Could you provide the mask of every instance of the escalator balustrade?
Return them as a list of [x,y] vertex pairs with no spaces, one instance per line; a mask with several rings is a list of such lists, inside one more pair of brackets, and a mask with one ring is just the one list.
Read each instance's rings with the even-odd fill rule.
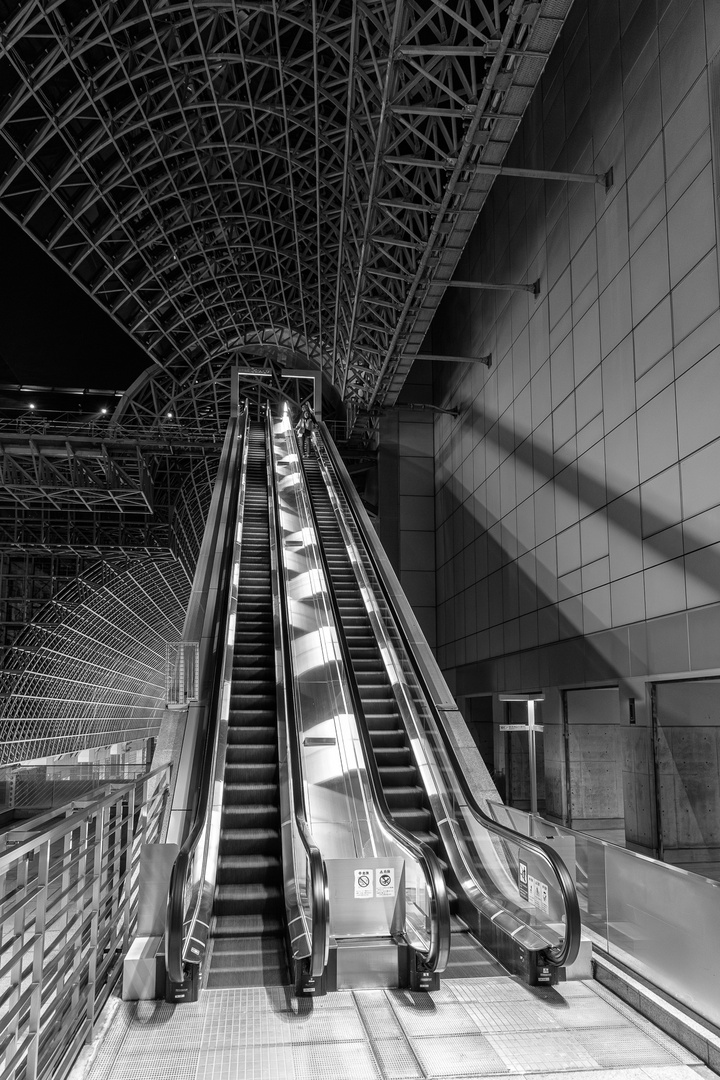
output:
[[[447,870],[441,842],[425,792],[419,781],[408,738],[376,639],[372,629],[323,478],[317,459],[312,455],[304,460],[305,474],[332,579],[331,585],[335,593],[369,732],[387,803],[396,822],[434,850]],[[489,967],[504,972],[479,945],[457,913],[457,899],[449,889],[453,917],[451,954],[445,977],[470,977],[489,974]]]
[[211,928],[211,953],[206,985],[209,989],[228,987],[287,984],[291,981],[285,946],[285,910],[282,890],[275,665],[272,598],[270,574],[268,500],[263,424],[253,423],[250,428],[238,600],[219,853]]

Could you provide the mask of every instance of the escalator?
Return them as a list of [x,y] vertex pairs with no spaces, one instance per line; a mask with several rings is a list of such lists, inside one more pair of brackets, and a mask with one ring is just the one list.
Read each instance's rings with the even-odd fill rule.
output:
[[265,441],[262,423],[250,424],[243,520],[241,556],[224,781],[224,793],[215,891],[210,928],[210,958],[206,984],[209,989],[240,986],[281,985],[291,982],[286,955],[279,803],[277,716],[272,591],[270,576],[268,500]]
[[[208,988],[292,984],[298,993],[320,994],[336,987],[398,985],[432,990],[440,973],[457,978],[492,974],[499,970],[476,939],[503,938],[514,950],[558,967],[573,960],[579,945],[579,917],[572,879],[550,848],[491,821],[477,805],[451,744],[436,746],[444,722],[437,710],[452,708],[432,690],[397,608],[397,582],[389,590],[365,525],[351,506],[348,482],[333,459],[309,460],[301,468],[289,421],[250,424],[247,415],[236,514],[227,514],[225,585],[218,587],[215,674],[208,714],[218,718],[206,739],[195,822],[175,861],[169,892],[166,941],[167,1001],[192,1000],[203,983]],[[518,851],[531,875],[543,872],[559,898],[558,930],[544,931],[544,921],[520,896]],[[380,974],[368,949],[384,949]],[[363,876],[380,882],[364,894]]]
[[[448,868],[431,809],[414,763],[409,741],[377,640],[370,625],[355,575],[316,456],[309,455],[304,461],[307,484],[327,561],[367,725],[385,796],[394,820],[437,854],[446,873]],[[445,976],[454,978],[487,975],[494,966],[490,957],[477,943],[457,911],[457,897],[450,891],[452,920],[451,957]]]

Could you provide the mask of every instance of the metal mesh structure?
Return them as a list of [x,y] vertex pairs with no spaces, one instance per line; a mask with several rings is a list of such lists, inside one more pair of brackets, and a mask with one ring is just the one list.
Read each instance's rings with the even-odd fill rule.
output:
[[[120,544],[97,550],[82,547],[83,554],[50,555],[48,547],[32,556],[4,553],[8,572],[2,586],[15,595],[6,601],[15,621],[5,624],[5,633],[13,632],[5,648],[0,683],[0,765],[157,734],[165,703],[165,644],[181,634],[192,577],[199,552],[218,461],[216,454],[184,461],[179,445],[172,470],[165,457],[156,471],[157,488],[164,479],[167,491],[158,494],[159,505],[164,505],[166,545],[140,551],[129,545],[126,553]],[[68,512],[69,529],[80,529]],[[128,528],[127,522],[117,521],[114,528]],[[59,568],[76,577],[58,576]]]
[[157,734],[165,703],[165,642],[178,636],[189,594],[189,581],[180,563],[134,562],[125,568],[101,562],[81,578],[61,591],[38,621],[24,632],[21,645],[12,651],[2,678],[6,696],[0,715],[0,764],[30,759]]
[[[0,604],[5,604],[0,761],[38,756],[152,732],[162,709],[164,642],[178,638],[229,411],[231,371],[240,367],[242,396],[275,401],[302,396],[288,369],[321,371],[324,397],[348,437],[355,427],[367,440],[380,408],[394,404],[543,70],[573,0],[4,0],[0,0],[0,206],[147,352],[149,369],[126,393],[105,428],[83,431],[47,426],[0,432]],[[79,579],[72,585],[57,568],[63,558],[75,558]]]
[[271,346],[303,355],[306,366],[319,367],[343,400],[365,407],[394,402],[493,180],[493,169],[503,161],[572,0],[392,0],[276,0],[248,3],[238,0],[0,0],[0,204],[144,348],[151,360],[182,383],[195,378],[204,361],[252,348]]

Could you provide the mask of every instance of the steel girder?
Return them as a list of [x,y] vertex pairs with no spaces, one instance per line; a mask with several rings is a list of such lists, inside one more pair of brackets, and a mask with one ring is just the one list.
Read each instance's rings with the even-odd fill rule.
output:
[[225,357],[249,342],[300,343],[305,366],[318,365],[343,398],[361,408],[393,403],[493,180],[476,165],[502,162],[572,0],[179,0],[0,0],[0,203],[142,346],[154,362],[182,383],[208,361]]

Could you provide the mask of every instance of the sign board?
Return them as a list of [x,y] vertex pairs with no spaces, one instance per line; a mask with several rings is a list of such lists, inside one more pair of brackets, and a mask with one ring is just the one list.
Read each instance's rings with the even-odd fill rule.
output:
[[330,905],[330,932],[337,937],[383,937],[405,932],[405,862],[403,858],[386,854],[381,857],[366,856],[326,860]]
[[395,896],[395,871],[393,867],[377,868],[375,874],[375,895],[378,897],[386,897],[390,898]]
[[532,905],[547,914],[549,914],[549,895],[548,886],[546,883],[535,878],[531,875],[528,875],[527,891],[529,900]]
[[518,865],[518,887],[520,899],[527,901],[528,899],[528,863],[522,860],[519,860]]
[[373,889],[373,870],[369,868],[354,869],[354,899],[372,899],[374,894]]

